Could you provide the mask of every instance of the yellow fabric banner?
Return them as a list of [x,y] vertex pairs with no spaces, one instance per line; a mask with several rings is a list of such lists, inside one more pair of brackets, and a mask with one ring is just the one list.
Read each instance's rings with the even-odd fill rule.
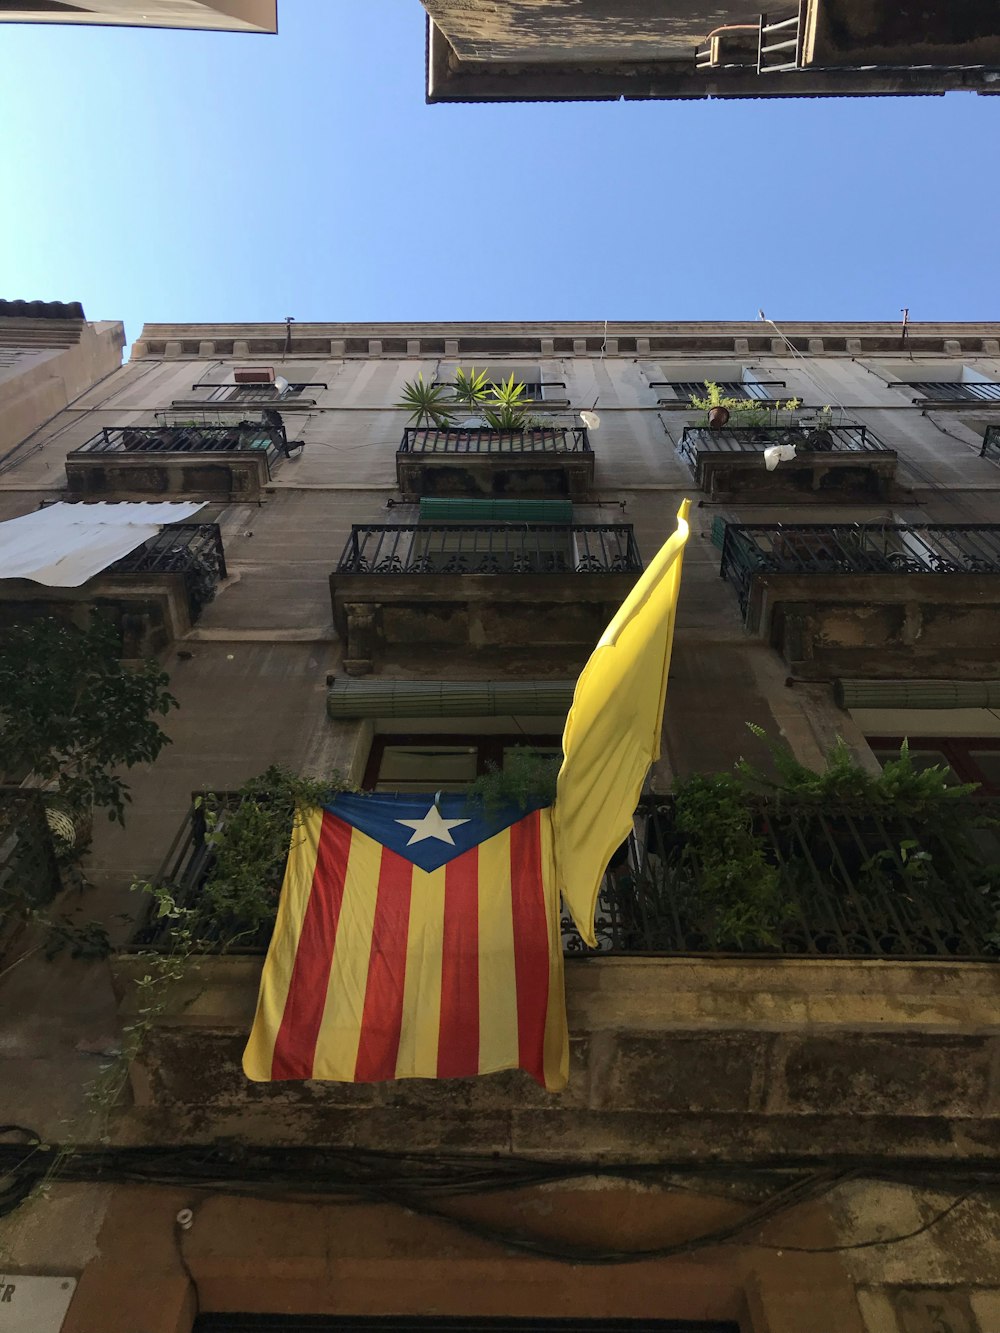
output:
[[634,812],[650,765],[659,757],[665,695],[680,584],[683,550],[688,538],[689,501],[684,499],[678,512],[676,531],[655,556],[603,634],[577,682],[563,737],[563,757],[553,814],[557,884],[581,936],[591,946],[595,945],[594,915],[601,882],[612,855],[632,829]]

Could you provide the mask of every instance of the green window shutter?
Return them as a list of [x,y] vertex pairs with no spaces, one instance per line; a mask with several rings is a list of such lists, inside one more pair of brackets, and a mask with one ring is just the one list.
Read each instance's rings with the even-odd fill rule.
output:
[[331,718],[503,716],[507,715],[560,716],[568,713],[575,685],[573,680],[532,681],[524,680],[500,681],[388,681],[338,677],[328,691],[328,714]]
[[424,497],[420,501],[420,521],[493,522],[499,521],[545,523],[571,523],[573,519],[573,506],[570,500],[504,500]]

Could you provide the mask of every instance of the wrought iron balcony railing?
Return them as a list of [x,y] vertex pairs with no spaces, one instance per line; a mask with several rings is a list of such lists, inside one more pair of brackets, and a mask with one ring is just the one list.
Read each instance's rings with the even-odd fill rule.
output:
[[[761,402],[763,406],[780,401],[779,396],[768,391],[772,389],[785,388],[787,382],[770,380],[749,382],[735,381],[714,381],[724,397]],[[707,394],[706,381],[652,381],[649,386],[656,389],[670,389],[672,397],[658,396],[658,403],[667,406],[678,405],[689,406],[692,398],[704,399]]]
[[269,462],[289,453],[290,447],[283,424],[263,422],[242,422],[236,425],[179,425],[107,427],[70,455],[133,453],[171,454],[265,452]]
[[677,450],[690,465],[695,466],[698,455],[704,453],[721,453],[760,452],[773,445],[791,443],[804,452],[893,453],[864,425],[835,426],[804,425],[798,426],[739,427],[716,430],[705,427],[685,427]]
[[987,428],[984,437],[983,446],[981,450],[981,456],[988,458],[992,461],[1000,463],[1000,426],[993,425]]
[[[606,875],[598,905],[597,936],[602,951],[663,953],[740,952],[809,956],[914,959],[935,957],[1000,959],[996,922],[1000,896],[1000,808],[965,797],[961,817],[917,818],[888,809],[875,811],[855,803],[825,801],[822,807],[785,795],[779,800],[747,803],[747,816],[757,833],[772,883],[770,912],[749,931],[724,892],[711,891],[694,842],[678,828],[671,800],[646,800],[640,805],[626,860]],[[564,947],[568,953],[588,952],[568,921],[564,921]]]
[[405,428],[398,452],[424,455],[433,454],[514,455],[538,453],[559,454],[592,452],[586,427],[537,427],[528,430],[513,432],[465,428],[436,429],[432,428]]
[[219,581],[227,576],[225,557],[219,525],[214,523],[179,523],[164,528],[142,546],[112,564],[105,573],[115,575],[178,573],[183,575],[192,617],[196,617],[206,603],[212,599]]
[[641,572],[642,565],[631,524],[524,524],[354,525],[336,570],[344,574],[520,574]]
[[[1000,894],[1000,835],[996,807],[963,796],[963,818],[916,819],[889,809],[875,812],[842,802],[825,802],[822,808],[784,796],[781,801],[748,803],[747,810],[773,880],[768,918],[758,913],[754,928],[748,931],[721,892],[711,890],[694,843],[678,826],[671,799],[645,797],[637,810],[635,829],[607,872],[599,898],[596,927],[599,953],[657,955],[717,953],[819,957],[866,957],[896,960],[938,958],[1000,960],[996,923]],[[251,925],[234,918],[219,920],[204,891],[215,862],[216,844],[206,839],[205,793],[198,792],[153,882],[170,888],[179,905],[193,910],[192,929],[208,950],[236,936],[235,952],[261,953],[266,947],[274,921]],[[171,924],[151,911],[132,939],[132,947],[165,947]],[[570,957],[590,953],[567,918],[563,921],[563,946]],[[222,812],[214,827],[224,839],[227,812],[237,809],[240,796],[222,792],[213,799]],[[284,867],[275,864],[266,881],[276,908]]]
[[945,402],[991,402],[1000,403],[1000,383],[979,382],[905,382],[897,387],[913,389],[927,399]]
[[725,529],[720,575],[735,586],[745,612],[753,579],[760,574],[861,576],[865,575],[1000,574],[1000,525],[804,524],[728,524]]

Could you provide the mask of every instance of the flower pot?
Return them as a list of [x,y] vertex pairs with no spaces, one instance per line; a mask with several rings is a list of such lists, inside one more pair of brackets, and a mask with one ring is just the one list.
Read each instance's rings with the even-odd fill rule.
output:
[[708,425],[711,430],[720,430],[724,428],[728,422],[730,417],[730,410],[722,406],[716,406],[709,409],[708,414]]

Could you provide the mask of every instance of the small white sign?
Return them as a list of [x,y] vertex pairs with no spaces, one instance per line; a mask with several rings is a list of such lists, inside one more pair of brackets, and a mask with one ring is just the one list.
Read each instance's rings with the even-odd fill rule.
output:
[[60,1333],[77,1281],[76,1277],[41,1276],[4,1272],[0,1269],[0,1333]]

